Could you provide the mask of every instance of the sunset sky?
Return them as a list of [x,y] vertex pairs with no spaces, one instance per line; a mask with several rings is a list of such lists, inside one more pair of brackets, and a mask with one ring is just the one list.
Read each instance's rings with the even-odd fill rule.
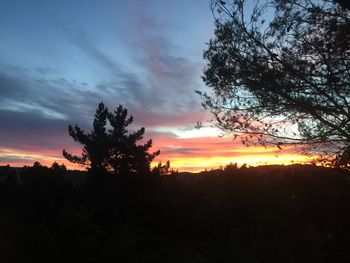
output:
[[206,44],[213,35],[214,27],[208,0],[102,0],[98,1],[82,0],[1,0],[0,14],[0,165],[9,164],[13,166],[31,165],[35,160],[48,165],[55,161],[74,167],[62,158],[62,148],[78,154],[82,147],[70,138],[67,131],[68,124],[76,124],[90,132],[93,117],[98,103],[103,101],[111,110],[121,104],[133,114],[135,127],[145,126],[147,139],[152,137],[155,150],[160,148],[161,154],[157,161],[170,160],[173,167],[183,171],[196,171],[215,168],[230,162],[247,163],[253,165],[272,163],[288,163],[302,161],[304,157],[292,154],[293,150],[277,153],[275,149],[245,147],[230,137],[219,137],[220,133],[213,128],[194,129],[195,122],[209,120],[211,116],[203,110],[195,90],[206,90],[201,78],[204,62],[202,55]]

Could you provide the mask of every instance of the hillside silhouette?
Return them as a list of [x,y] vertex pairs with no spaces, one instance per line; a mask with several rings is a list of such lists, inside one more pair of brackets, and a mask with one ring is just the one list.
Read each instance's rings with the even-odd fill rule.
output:
[[48,168],[37,163],[32,166],[22,168],[0,167],[0,262],[60,262],[64,261],[91,262],[349,262],[350,254],[347,245],[350,240],[350,228],[348,223],[350,208],[349,175],[346,171],[314,166],[270,166],[221,169],[194,174],[180,173],[164,176],[92,176],[85,172],[69,171],[57,165]]

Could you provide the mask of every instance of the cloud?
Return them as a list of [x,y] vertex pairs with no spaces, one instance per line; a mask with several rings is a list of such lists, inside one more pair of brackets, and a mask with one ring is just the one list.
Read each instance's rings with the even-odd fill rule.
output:
[[108,55],[102,50],[98,46],[98,42],[93,40],[86,32],[80,29],[76,28],[67,32],[71,43],[79,49],[83,54],[83,56],[88,56],[86,57],[93,60],[92,64],[96,64],[102,67],[106,72],[110,72],[112,75],[121,73],[121,66],[117,62],[117,61],[112,58]]
[[202,85],[200,76],[202,67],[201,62],[195,61],[181,54],[181,47],[175,46],[168,34],[165,26],[154,19],[141,17],[135,25],[137,34],[135,36],[132,48],[137,51],[133,58],[138,68],[143,74],[137,77],[134,75],[123,75],[124,79],[121,82],[127,92],[131,109],[136,117],[140,116],[144,124],[155,126],[174,127],[174,125],[182,126],[194,123],[198,120],[208,119],[208,114],[204,113],[199,100],[193,92]]
[[266,148],[259,146],[244,147],[239,140],[233,140],[229,137],[212,137],[190,138],[181,139],[171,134],[158,134],[157,139],[154,141],[153,150],[160,149],[161,153],[155,162],[161,161],[164,162],[170,159],[172,168],[178,168],[182,171],[198,171],[206,169],[217,168],[220,166],[224,166],[231,162],[241,165],[245,163],[252,165],[277,164],[288,164],[302,162],[307,160],[305,156],[301,155],[297,148],[291,147],[281,151],[276,148]]
[[37,114],[29,112],[19,112],[4,110],[0,110],[1,127],[0,132],[0,147],[9,147],[26,148],[32,150],[40,150],[36,147],[49,148],[67,144],[66,138],[68,138],[67,128],[68,124],[66,120],[49,119]]
[[88,35],[81,31],[72,38],[72,42],[88,57],[93,58],[94,62],[98,64],[108,72],[113,72],[112,77],[96,84],[96,88],[105,103],[111,107],[116,107],[118,103],[125,105],[135,117],[136,122],[149,127],[163,126],[171,128],[175,125],[182,126],[208,118],[208,114],[204,113],[199,100],[193,92],[201,86],[200,74],[202,66],[200,62],[193,61],[185,56],[178,55],[180,47],[175,46],[167,32],[170,26],[151,18],[145,18],[141,16],[131,30],[130,48],[129,52],[135,66],[128,71],[108,56],[94,42],[90,40]]
[[0,78],[1,96],[2,94],[1,98],[17,96],[22,92],[22,87],[26,84],[22,81],[18,80],[12,78],[3,72],[0,71]]
[[[10,149],[14,153],[24,150],[43,154],[47,154],[47,157],[54,156],[61,156],[62,148],[73,148],[77,146],[69,136],[67,130],[68,125],[78,123],[80,127],[88,131],[91,129],[91,123],[100,94],[95,90],[85,89],[84,85],[72,80],[70,81],[64,78],[51,78],[51,76],[42,77],[42,72],[37,73],[37,69],[29,69],[0,64],[0,89],[1,93],[0,102],[0,118],[1,122],[0,137],[0,149]],[[14,158],[20,155],[14,155],[10,158]]]
[[[108,73],[103,80],[91,77],[89,81],[85,79],[71,78],[75,75],[64,75],[52,65],[33,65],[32,69],[0,63],[0,118],[2,123],[0,133],[0,149],[10,149],[14,152],[22,152],[26,157],[34,155],[22,151],[41,153],[56,157],[60,156],[62,148],[75,149],[77,146],[67,134],[67,125],[76,123],[89,132],[97,104],[102,100],[112,109],[120,104],[124,105],[135,118],[135,127],[145,126],[147,131],[155,131],[159,126],[170,131],[176,127],[191,127],[198,120],[202,120],[207,117],[193,91],[201,85],[200,78],[201,64],[181,54],[181,48],[176,46],[166,31],[168,27],[154,19],[139,19],[136,24],[137,29],[132,31],[133,40],[129,43],[130,48],[129,52],[132,63],[135,67],[131,69],[124,67],[86,34],[82,30],[70,38],[71,44],[77,48],[86,61]],[[197,147],[178,148],[178,154],[188,155],[198,153]],[[175,150],[165,145],[163,151],[170,154],[175,154]],[[157,133],[153,140],[158,141]],[[11,155],[5,158],[16,158]]]
[[[24,69],[17,69],[19,74],[1,74],[0,82],[15,88],[18,92],[5,91],[0,104],[0,118],[1,122],[0,139],[0,162],[21,165],[30,163],[34,160],[50,163],[56,160],[62,161],[61,152],[63,148],[78,154],[82,148],[68,136],[67,129],[68,124],[77,124],[89,132],[91,128],[91,121],[95,108],[95,101],[98,96],[104,97],[100,92],[108,94],[112,85],[100,86],[95,90],[84,89],[82,85],[75,81],[70,81],[64,78],[43,79],[39,82]],[[257,163],[265,161],[268,155],[270,159],[277,154],[274,150],[267,154],[265,149],[251,148],[243,148],[238,141],[233,141],[229,138],[206,137],[202,138],[180,138],[171,133],[171,127],[179,127],[202,117],[202,112],[189,110],[184,113],[173,114],[168,112],[152,112],[153,108],[143,109],[136,104],[136,121],[147,124],[151,127],[160,126],[168,126],[169,132],[158,133],[146,126],[147,132],[145,138],[154,138],[154,150],[161,149],[161,161],[171,160],[173,167],[186,171],[200,170],[206,167],[215,167],[231,162],[245,162],[255,156]],[[65,118],[59,118],[47,113],[51,111],[61,114]],[[130,76],[125,77],[131,79],[137,84],[139,80]],[[133,97],[125,89],[125,95],[130,95],[130,102]],[[107,101],[111,102],[114,98],[108,97]],[[25,108],[26,104],[33,107]]]
[[51,71],[53,70],[49,67],[47,66],[45,67],[35,67],[34,70],[42,75],[46,76],[44,75],[46,75]]
[[200,116],[202,121],[205,118],[199,100],[195,97],[194,90],[199,88],[201,84],[200,79],[201,64],[183,56],[177,54],[180,48],[175,46],[170,37],[168,37],[166,31],[170,26],[151,18],[140,17],[130,31],[132,36],[130,42],[129,56],[135,66],[131,69],[126,69],[110,56],[106,55],[96,41],[92,41],[85,32],[78,30],[69,33],[72,44],[76,46],[86,56],[93,59],[93,63],[97,64],[107,72],[112,73],[109,78],[95,84],[95,88],[104,102],[111,107],[116,107],[118,103],[126,106],[129,110],[142,125],[160,126],[160,125],[173,127],[175,123],[179,125],[186,125],[190,122],[198,121],[186,115],[190,113],[194,116]]
[[16,112],[26,112],[41,115],[44,119],[50,117],[53,119],[64,119],[74,121],[84,119],[88,116],[92,116],[98,101],[102,99],[103,94],[100,94],[98,90],[87,89],[85,83],[79,83],[74,80],[68,80],[61,77],[43,77],[36,74],[37,69],[16,68],[10,65],[0,64],[0,88],[2,96],[0,98],[0,109],[5,110],[10,110]]

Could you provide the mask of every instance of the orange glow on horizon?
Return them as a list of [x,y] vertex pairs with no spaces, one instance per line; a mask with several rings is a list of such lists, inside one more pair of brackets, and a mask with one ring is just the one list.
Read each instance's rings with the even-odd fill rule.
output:
[[[273,154],[264,154],[254,155],[253,153],[248,155],[237,156],[233,158],[229,156],[209,157],[188,157],[184,158],[180,157],[176,157],[168,158],[171,164],[171,168],[176,169],[183,172],[199,172],[205,170],[216,169],[221,167],[225,167],[228,163],[236,163],[239,167],[246,163],[249,166],[272,165],[287,165],[299,163],[302,164],[310,163],[313,159],[312,157],[308,157],[303,155],[293,154],[281,154],[277,156]],[[152,164],[152,167],[158,163],[155,160]],[[161,158],[163,163],[168,159],[165,158]]]
[[271,147],[267,148],[260,146],[255,146],[247,147],[243,145],[238,141],[233,141],[230,137],[182,138],[174,138],[165,137],[158,138],[153,148],[155,150],[160,148],[161,154],[152,162],[152,167],[156,165],[159,160],[163,163],[169,160],[172,168],[184,172],[196,172],[224,167],[230,163],[236,163],[240,166],[246,164],[249,166],[270,165],[274,164],[279,165],[286,165],[299,163],[304,164],[312,162],[314,157],[300,154],[297,147],[290,147],[280,151],[279,149]]
[[[169,160],[172,168],[181,172],[197,172],[205,170],[216,169],[224,166],[230,163],[237,163],[239,167],[244,164],[251,166],[267,165],[276,164],[285,165],[297,163],[306,163],[312,161],[312,157],[307,157],[297,153],[296,148],[288,148],[282,151],[275,148],[266,148],[259,146],[253,147],[246,147],[238,141],[234,141],[230,138],[217,137],[181,138],[163,135],[156,137],[151,152],[160,149],[162,153],[152,162],[151,167],[153,167],[160,161],[164,163]],[[32,165],[36,160],[42,164],[49,167],[55,162],[65,165],[68,169],[79,170],[86,170],[83,166],[68,162],[61,154],[61,149],[41,150],[34,151],[2,148],[0,151],[0,165],[8,165],[16,167],[21,167],[25,165]],[[75,154],[79,154],[82,149],[78,146],[71,149],[66,149]],[[16,160],[12,162],[3,160]]]
[[[42,153],[33,151],[19,150],[15,149],[1,148],[0,151],[0,165],[9,165],[13,167],[17,167],[30,166],[36,161],[45,166],[49,167],[55,162],[60,164],[64,164],[68,169],[73,170],[85,170],[82,166],[77,164],[71,163],[64,158],[58,155],[56,151],[44,152]],[[12,161],[7,162],[2,161],[5,159],[16,159],[16,161],[10,162]]]

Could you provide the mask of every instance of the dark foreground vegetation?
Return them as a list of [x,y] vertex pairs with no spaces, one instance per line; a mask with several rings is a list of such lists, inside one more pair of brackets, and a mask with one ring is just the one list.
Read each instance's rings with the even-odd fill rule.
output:
[[350,262],[350,251],[348,247],[350,240],[350,196],[348,175],[332,169],[308,166],[292,166],[241,168],[230,166],[224,170],[218,170],[191,175],[182,173],[166,176],[95,176],[84,173],[67,171],[59,165],[49,168],[37,165],[19,169],[1,166],[0,179],[0,262],[189,262]]

